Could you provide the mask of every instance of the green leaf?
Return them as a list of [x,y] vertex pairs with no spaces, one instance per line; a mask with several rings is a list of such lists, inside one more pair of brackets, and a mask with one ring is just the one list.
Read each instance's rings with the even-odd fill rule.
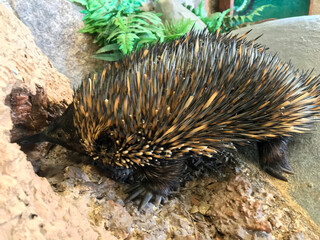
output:
[[197,8],[195,8],[191,11],[197,16],[200,17],[200,18],[208,16],[207,15],[207,14],[204,7],[204,0],[201,0]]
[[95,43],[102,47],[97,52],[95,58],[111,61],[118,60],[126,54],[130,53],[137,47],[142,47],[148,44],[153,44],[158,41],[162,41],[164,37],[162,23],[159,15],[151,12],[141,12],[139,8],[144,0],[139,1],[135,0],[125,0],[121,1],[115,0],[71,0],[74,2],[80,2],[87,9],[82,11],[85,15],[83,19],[85,26],[78,32],[93,34]]
[[246,17],[249,21],[253,21],[253,16],[250,15]]
[[204,7],[204,0],[201,0],[198,6],[199,7],[194,8],[193,9],[191,5],[186,5],[184,2],[182,5],[187,8],[187,9],[191,11],[197,16],[200,18],[204,18],[207,17],[207,14]]
[[124,19],[122,18],[120,14],[122,12],[120,11],[119,11],[116,18],[114,20],[114,24],[120,28],[121,30],[126,31],[127,31],[126,23],[125,22],[126,18]]
[[69,0],[70,2],[74,2],[79,4],[83,6],[87,6],[87,0]]
[[158,39],[156,38],[152,38],[144,37],[143,39],[137,42],[137,45],[144,45],[144,44],[157,42]]
[[132,33],[124,33],[126,34],[122,34],[117,37],[117,42],[120,46],[119,49],[125,54],[129,53],[133,50],[134,40],[139,39],[139,38],[136,34]]
[[119,50],[119,45],[115,43],[114,44],[110,44],[106,45],[98,50],[96,53],[98,54],[99,53],[113,51]]
[[208,17],[200,19],[208,26],[208,30],[211,32],[215,32],[216,31],[223,25],[225,17],[231,10],[232,9],[228,9],[222,12],[223,13],[218,12],[214,13]]
[[252,13],[245,15],[238,15],[233,16],[232,21],[232,23],[230,17],[226,17],[225,20],[225,22],[228,23],[230,29],[236,28],[237,26],[247,22],[252,22],[255,16],[260,16],[262,11],[266,8],[269,7],[275,7],[272,5],[264,5],[260,7],[250,12]]
[[195,23],[195,21],[187,18],[188,19],[181,19],[175,22],[176,21],[171,20],[170,22],[166,22],[163,28],[164,38],[165,39],[169,41],[171,41],[180,37],[184,35],[189,32],[194,25]]
[[133,17],[138,17],[142,19],[148,20],[149,22],[155,24],[153,25],[157,25],[161,23],[162,22],[158,15],[159,14],[155,14],[151,12],[142,12],[142,13],[134,15]]
[[117,52],[117,53],[101,54],[94,55],[91,57],[95,57],[94,58],[106,61],[117,61],[121,59],[122,57],[123,59],[123,54]]

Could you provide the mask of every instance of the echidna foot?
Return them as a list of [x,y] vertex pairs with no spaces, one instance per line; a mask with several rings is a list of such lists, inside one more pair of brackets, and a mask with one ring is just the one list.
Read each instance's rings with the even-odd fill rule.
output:
[[284,181],[288,181],[287,178],[282,175],[282,172],[290,174],[294,174],[294,173],[291,169],[289,165],[285,166],[275,165],[277,166],[265,166],[264,165],[263,170],[272,176],[279,179]]
[[260,158],[259,162],[263,170],[272,176],[284,181],[288,179],[281,174],[283,173],[294,174],[289,164],[286,154],[288,139],[287,137],[280,137],[266,141],[262,141],[258,143],[258,147]]
[[138,197],[142,199],[139,206],[139,210],[143,208],[153,199],[155,200],[155,205],[158,206],[163,198],[167,197],[171,190],[176,188],[179,184],[179,179],[184,167],[185,162],[184,159],[174,160],[168,160],[162,159],[161,161],[152,163],[143,167],[137,168],[138,175],[140,176],[140,182],[127,190],[128,195],[127,201],[130,201]]
[[142,198],[139,205],[139,211],[144,208],[149,203],[152,198],[154,198],[154,204],[156,207],[160,205],[162,198],[162,196],[158,194],[156,194],[149,190],[147,190],[147,188],[140,184],[138,184],[129,188],[126,192],[130,194],[129,195],[125,200],[125,202],[128,202],[133,200],[136,198],[141,195],[142,197]]

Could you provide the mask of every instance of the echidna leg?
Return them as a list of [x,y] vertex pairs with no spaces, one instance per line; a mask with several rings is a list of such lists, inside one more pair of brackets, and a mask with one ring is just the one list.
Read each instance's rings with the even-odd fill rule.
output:
[[284,181],[288,180],[282,175],[282,172],[293,174],[293,172],[289,164],[286,152],[289,139],[288,137],[280,137],[272,139],[258,142],[259,160],[262,169],[272,176]]
[[127,191],[129,195],[125,201],[130,201],[134,199],[139,196],[143,196],[139,206],[139,210],[145,207],[152,198],[154,198],[154,202],[156,206],[159,205],[163,197],[167,196],[172,188],[178,185],[180,176],[182,172],[184,164],[184,160],[159,160],[161,161],[151,163],[142,167],[138,167],[137,170],[142,177],[142,182],[134,186]]

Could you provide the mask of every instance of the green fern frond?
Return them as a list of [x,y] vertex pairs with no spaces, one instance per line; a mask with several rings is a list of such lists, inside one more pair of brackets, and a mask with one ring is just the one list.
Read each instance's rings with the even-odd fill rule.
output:
[[83,19],[85,26],[78,32],[93,34],[95,35],[94,42],[101,46],[94,57],[108,61],[113,61],[118,60],[126,54],[131,53],[134,49],[163,40],[163,31],[161,19],[160,19],[158,14],[140,11],[141,3],[146,2],[143,0],[126,0],[122,1],[114,0],[70,0],[73,2],[80,4],[86,8],[86,9],[81,12],[85,14]]
[[130,33],[127,33],[121,34],[117,36],[117,42],[120,46],[119,49],[125,54],[132,52],[133,49],[135,44],[134,44],[137,39],[139,39],[139,38],[136,34],[132,33],[128,32]]
[[175,22],[176,21],[171,20],[170,22],[166,22],[163,27],[164,37],[165,35],[165,40],[170,41],[171,41],[180,37],[184,35],[189,32],[194,25],[195,23],[195,21],[188,18],[186,19],[181,19]]
[[195,14],[206,24],[208,29],[210,32],[214,32],[221,28],[221,31],[224,32],[229,31],[246,22],[252,22],[254,17],[256,16],[260,16],[261,13],[265,8],[270,7],[275,7],[272,5],[264,5],[252,11],[251,12],[250,14],[246,15],[233,15],[231,19],[229,15],[228,15],[231,11],[231,9],[228,9],[222,12],[217,12],[207,17],[204,8],[204,0],[202,0],[197,8],[193,8],[189,5],[184,5],[184,6]]
[[256,16],[260,16],[264,9],[268,7],[273,7],[275,6],[268,4],[270,5],[264,5],[257,8],[250,12],[250,14],[246,15],[234,15],[232,18],[232,19],[228,16],[224,19],[225,23],[225,29],[223,30],[228,31],[234,29],[239,28],[238,26],[247,22],[252,22],[254,17]]
[[130,53],[138,45],[156,42],[159,38],[163,38],[162,27],[161,29],[162,24],[160,18],[155,14],[148,12],[141,12],[138,14],[133,14],[126,16],[121,16],[121,11],[116,15],[118,16],[114,19],[114,23],[118,28],[110,34],[107,40],[111,42],[115,40],[119,45],[119,49],[125,54]]
[[103,54],[99,54],[93,55],[94,58],[106,61],[117,61],[123,58],[125,56],[120,52],[122,51],[117,51],[115,52]]
[[212,33],[216,31],[222,26],[223,26],[223,22],[226,16],[231,10],[232,9],[228,9],[222,12],[223,13],[217,12],[213,14],[208,17],[202,18],[201,19],[207,26],[208,27],[208,31],[212,32]]

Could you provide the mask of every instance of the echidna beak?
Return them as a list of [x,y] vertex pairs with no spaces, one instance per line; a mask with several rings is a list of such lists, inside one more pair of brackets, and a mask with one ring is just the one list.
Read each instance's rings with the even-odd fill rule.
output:
[[25,145],[29,145],[34,144],[40,142],[44,142],[46,138],[45,134],[43,132],[39,132],[41,133],[38,133],[34,135],[29,136],[21,138],[16,141],[15,142],[22,146]]
[[75,151],[81,153],[84,151],[80,143],[80,141],[76,133],[75,129],[73,125],[72,117],[73,113],[73,105],[71,104],[61,117],[56,119],[43,131],[34,135],[29,136],[21,138],[16,141],[19,145],[23,146],[33,144],[44,142],[49,142],[60,145],[70,150]]

